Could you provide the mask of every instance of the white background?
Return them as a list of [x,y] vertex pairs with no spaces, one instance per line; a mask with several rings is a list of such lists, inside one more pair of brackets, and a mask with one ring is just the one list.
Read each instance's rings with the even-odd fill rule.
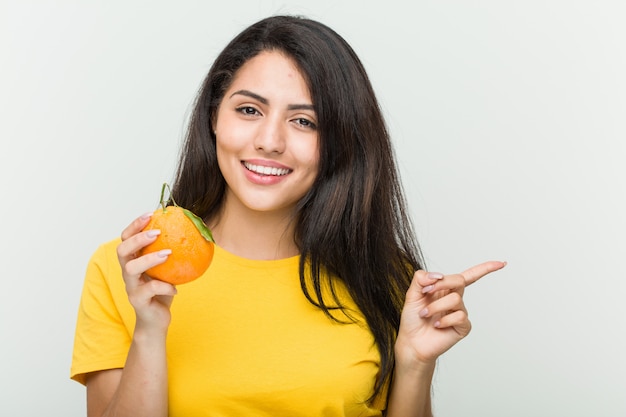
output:
[[626,416],[625,270],[626,88],[626,6],[623,1],[583,0],[366,2],[360,1],[182,1],[0,1],[0,193],[1,319],[0,416],[82,416],[85,410],[84,387],[68,379],[75,320],[86,262],[97,245],[118,235],[133,218],[156,207],[162,182],[171,180],[179,146],[194,95],[214,57],[237,32],[264,16],[280,13],[302,13],[333,27],[351,43],[369,71],[393,135],[410,205],[430,269],[453,273],[488,259],[508,260],[509,266],[468,289],[466,299],[475,330],[441,359],[434,382],[434,406],[438,416],[581,416]]

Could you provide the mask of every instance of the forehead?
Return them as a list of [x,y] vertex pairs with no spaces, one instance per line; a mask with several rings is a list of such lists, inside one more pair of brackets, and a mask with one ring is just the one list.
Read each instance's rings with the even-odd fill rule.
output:
[[290,91],[293,97],[306,98],[310,103],[311,97],[308,85],[304,76],[294,59],[279,51],[264,51],[250,59],[236,72],[225,96],[230,92],[245,88],[261,95],[275,95],[279,93],[283,95]]

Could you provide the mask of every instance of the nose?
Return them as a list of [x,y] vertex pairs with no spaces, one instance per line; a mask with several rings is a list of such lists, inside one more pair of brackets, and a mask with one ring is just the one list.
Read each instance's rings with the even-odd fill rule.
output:
[[279,120],[273,120],[268,118],[259,124],[259,129],[257,130],[254,142],[255,149],[270,154],[280,154],[284,152],[286,143],[285,133],[285,128]]

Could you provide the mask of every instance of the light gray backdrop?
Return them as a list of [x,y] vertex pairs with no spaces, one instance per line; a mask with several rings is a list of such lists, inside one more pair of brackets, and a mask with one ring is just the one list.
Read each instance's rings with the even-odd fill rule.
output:
[[85,413],[84,387],[69,380],[74,325],[86,262],[99,243],[114,237],[135,217],[156,207],[162,181],[171,181],[178,148],[193,97],[213,58],[232,36],[254,21],[274,13],[299,13],[321,20],[337,30],[353,45],[370,73],[393,134],[412,213],[431,270],[454,273],[488,259],[508,260],[508,268],[468,288],[466,299],[474,329],[471,335],[441,358],[434,384],[434,406],[439,416],[581,416],[626,416],[625,306],[624,302],[626,107],[626,6],[621,0],[439,1],[394,2],[334,1],[100,1],[0,1],[0,170],[2,202],[0,208],[1,301],[0,416],[79,416]]

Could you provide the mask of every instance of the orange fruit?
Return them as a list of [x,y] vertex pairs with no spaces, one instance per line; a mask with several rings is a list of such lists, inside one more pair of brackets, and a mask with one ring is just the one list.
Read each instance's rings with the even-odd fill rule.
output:
[[154,212],[150,221],[143,230],[157,229],[161,231],[154,242],[146,246],[140,251],[142,255],[166,249],[172,250],[166,261],[147,270],[146,274],[153,278],[161,280],[175,285],[190,282],[201,276],[208,268],[212,260],[214,251],[214,242],[210,231],[201,219],[190,211],[176,205],[167,206],[163,199],[164,191],[168,184],[164,184],[161,195],[161,207]]

